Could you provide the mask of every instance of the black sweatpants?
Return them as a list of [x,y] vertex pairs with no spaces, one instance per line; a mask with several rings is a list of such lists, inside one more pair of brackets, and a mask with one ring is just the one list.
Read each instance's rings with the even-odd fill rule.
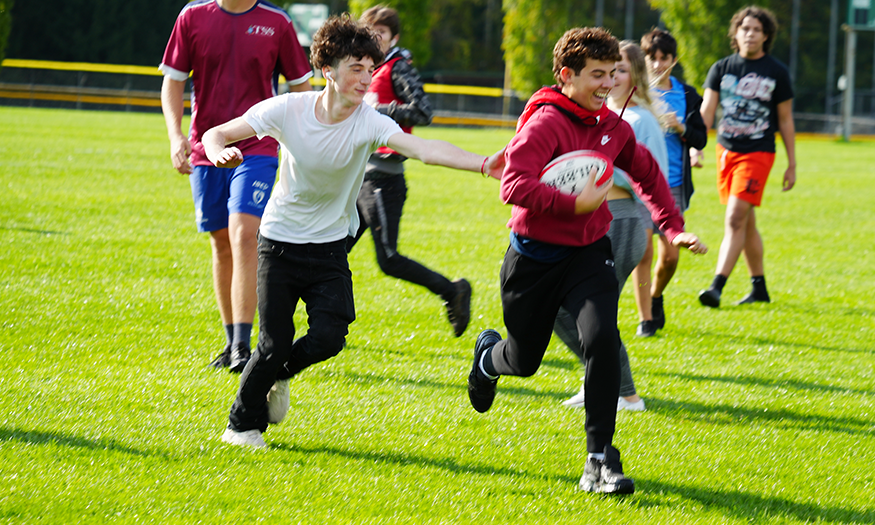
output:
[[401,217],[407,194],[407,189],[403,173],[382,178],[365,179],[357,199],[357,205],[360,221],[360,225],[355,237],[348,238],[347,251],[350,251],[369,227],[374,241],[377,262],[382,271],[390,276],[423,286],[446,301],[451,300],[455,292],[455,288],[449,279],[417,262],[398,253],[397,248]]
[[492,364],[497,374],[529,377],[538,370],[551,337],[556,316],[560,306],[565,308],[576,321],[580,337],[581,351],[586,361],[585,383],[587,451],[600,454],[611,443],[614,433],[620,381],[619,334],[617,327],[618,286],[609,238],[604,237],[590,245],[574,249],[571,255],[555,263],[539,262],[519,254],[512,247],[508,248],[501,270],[501,294],[507,337],[494,346],[491,353]]

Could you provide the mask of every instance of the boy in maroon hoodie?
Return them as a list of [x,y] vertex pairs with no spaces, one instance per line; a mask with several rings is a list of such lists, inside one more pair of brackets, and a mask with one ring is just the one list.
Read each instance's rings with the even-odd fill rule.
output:
[[502,305],[508,336],[504,341],[496,330],[484,330],[478,337],[468,381],[469,399],[477,412],[486,412],[492,404],[499,375],[531,376],[537,371],[550,340],[557,311],[563,305],[577,320],[582,352],[587,362],[585,384],[587,449],[589,453],[579,489],[589,492],[626,494],[634,492],[634,482],[624,476],[618,450],[612,446],[620,381],[619,334],[617,327],[618,292],[610,241],[606,236],[611,218],[605,198],[611,182],[597,188],[594,171],[579,195],[567,195],[540,182],[539,175],[550,161],[569,152],[588,150],[601,153],[630,175],[631,183],[672,243],[702,254],[708,249],[694,234],[683,232],[683,221],[657,163],[646,148],[638,145],[631,127],[604,105],[612,86],[616,62],[621,59],[617,40],[602,28],[577,28],[567,31],[554,47],[553,70],[557,85],[541,89],[529,100],[506,152],[507,164],[501,180],[501,198],[512,205],[510,244],[500,273]]

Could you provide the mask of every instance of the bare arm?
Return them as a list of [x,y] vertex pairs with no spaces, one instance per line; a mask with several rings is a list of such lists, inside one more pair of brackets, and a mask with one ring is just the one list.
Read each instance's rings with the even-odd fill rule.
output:
[[795,136],[795,126],[792,113],[792,106],[793,98],[789,100],[779,103],[777,107],[778,117],[778,126],[786,151],[788,159],[788,167],[785,173],[783,181],[783,191],[788,191],[794,187],[796,180]]
[[487,157],[464,150],[448,142],[437,140],[428,140],[406,133],[396,133],[389,138],[387,145],[392,149],[407,157],[419,160],[425,164],[445,166],[451,168],[485,174],[500,180],[505,162],[503,149]]
[[165,76],[163,80],[161,95],[162,110],[164,115],[170,142],[170,156],[174,168],[181,174],[190,174],[192,169],[188,160],[191,153],[191,145],[188,139],[181,131],[181,124],[184,111],[184,95],[185,81],[177,81]]
[[705,124],[706,130],[709,130],[713,127],[716,114],[717,106],[719,102],[719,93],[711,89],[705,88],[704,95],[700,113]]
[[207,158],[216,166],[222,168],[233,168],[241,164],[243,160],[242,152],[236,147],[226,147],[227,145],[256,135],[255,131],[241,116],[228,122],[210,129],[203,135],[202,140]]

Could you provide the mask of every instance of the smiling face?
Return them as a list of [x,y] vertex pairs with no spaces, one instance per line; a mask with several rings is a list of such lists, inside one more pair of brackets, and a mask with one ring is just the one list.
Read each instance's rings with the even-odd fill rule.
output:
[[746,58],[751,59],[759,58],[765,54],[764,47],[767,37],[764,31],[763,26],[758,18],[751,16],[746,16],[736,30],[735,37],[735,41],[740,55]]
[[361,104],[371,82],[375,66],[372,58],[366,56],[361,58],[347,57],[339,61],[336,67],[327,66],[323,68],[323,75],[330,76],[328,87],[336,93],[343,104],[347,106],[356,106]]
[[610,94],[612,100],[622,105],[628,97],[633,85],[632,78],[631,65],[626,53],[621,50],[622,60],[616,63],[616,71],[614,75],[614,87]]
[[658,87],[664,89],[666,85],[671,86],[670,75],[672,69],[676,61],[674,55],[669,54],[665,54],[660,50],[656,49],[652,54],[645,57],[647,68],[650,74],[650,78],[658,82]]
[[562,82],[561,90],[564,94],[589,111],[598,111],[604,104],[614,84],[614,76],[617,62],[589,59],[579,73],[575,74],[571,68],[563,67],[560,71]]

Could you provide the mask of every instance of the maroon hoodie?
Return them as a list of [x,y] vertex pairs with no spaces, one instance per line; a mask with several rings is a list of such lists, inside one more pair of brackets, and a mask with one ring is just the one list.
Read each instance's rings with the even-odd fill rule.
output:
[[505,153],[507,164],[501,180],[500,194],[502,201],[513,205],[508,227],[521,236],[551,244],[569,246],[589,245],[607,234],[612,217],[605,202],[592,213],[574,215],[576,196],[564,194],[540,182],[540,173],[550,161],[566,153],[581,150],[594,150],[606,155],[615,165],[628,173],[631,184],[670,241],[683,231],[684,222],[676,207],[665,178],[649,150],[638,144],[630,125],[604,106],[598,112],[591,112],[572,101],[554,86],[542,88],[531,97],[519,121],[516,134],[509,144]]

